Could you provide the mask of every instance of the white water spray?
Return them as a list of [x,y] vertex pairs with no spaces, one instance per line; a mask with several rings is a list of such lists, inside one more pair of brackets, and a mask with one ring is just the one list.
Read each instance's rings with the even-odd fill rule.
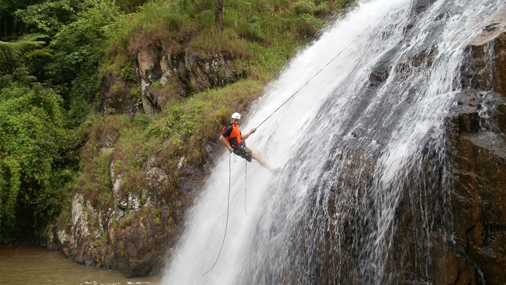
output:
[[[244,208],[245,161],[224,152],[187,218],[186,230],[165,273],[163,284],[318,284],[313,259],[318,259],[316,247],[324,243],[317,231],[329,232],[337,241],[334,251],[341,254],[339,224],[351,211],[363,213],[363,223],[370,227],[361,238],[365,245],[360,250],[354,280],[380,284],[389,278],[384,272],[394,233],[394,215],[408,177],[414,171],[428,141],[434,149],[440,148],[443,120],[453,103],[453,93],[459,88],[458,73],[463,49],[480,30],[483,24],[504,1],[490,0],[434,1],[413,21],[413,2],[408,0],[377,0],[364,3],[322,35],[320,39],[293,59],[281,76],[269,86],[265,94],[253,108],[249,118],[241,127],[245,132],[259,124],[318,72],[323,71],[305,86],[258,130],[248,141],[247,145],[260,150],[273,167],[284,167],[280,175],[274,177],[255,162],[248,165],[247,202],[248,216]],[[228,230],[223,251],[215,267],[208,273],[202,276],[213,264],[220,250],[226,223],[229,170],[229,158],[232,165],[231,198]],[[353,166],[357,157],[370,163],[356,166],[356,181],[349,184],[343,171]],[[335,257],[335,277],[344,280],[344,260]],[[335,189],[350,200],[332,202]],[[356,205],[360,209],[348,209],[347,204]],[[374,200],[372,208],[367,200]]]

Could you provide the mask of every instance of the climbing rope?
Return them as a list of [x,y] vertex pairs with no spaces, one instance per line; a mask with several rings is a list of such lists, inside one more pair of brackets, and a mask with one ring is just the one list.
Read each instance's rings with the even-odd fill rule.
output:
[[[344,51],[361,36],[358,36],[352,41],[343,49],[335,56],[324,66],[313,76],[308,80],[297,90],[286,100],[276,109],[266,118],[255,128],[258,128],[281,108],[290,100],[303,88],[310,82],[318,75]],[[355,66],[352,70],[348,75],[345,80],[352,74],[362,60],[371,45],[369,45],[369,46],[359,60]],[[380,18],[368,26],[370,27],[377,21],[380,19]]]
[[230,155],[233,153],[230,153],[229,158],[229,182],[227,204],[227,210],[226,221],[225,230],[221,246],[219,252],[219,253],[214,263],[209,270],[206,271],[202,276],[206,275],[209,272],[214,268],[218,261],[222,251],[226,237],[227,232],[228,228],[229,215],[230,207],[230,203],[231,183],[231,160]]
[[345,50],[354,42],[359,38],[357,37],[351,42],[340,52],[334,57],[324,66],[313,76],[307,81],[297,90],[286,100],[276,109],[266,118],[255,128],[258,128],[273,115],[280,109],[290,100],[302,89],[318,75],[331,63]]
[[245,163],[246,161],[245,170],[245,187],[244,198],[245,198],[244,202],[245,208],[245,212],[246,216],[248,215],[247,210],[247,166],[248,162],[246,160]]

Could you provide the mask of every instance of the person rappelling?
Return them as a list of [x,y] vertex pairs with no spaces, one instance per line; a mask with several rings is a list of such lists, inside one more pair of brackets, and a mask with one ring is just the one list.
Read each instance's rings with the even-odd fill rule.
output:
[[245,159],[250,163],[253,159],[259,162],[261,166],[267,169],[273,173],[277,173],[277,170],[272,168],[265,160],[261,155],[260,151],[250,148],[246,147],[245,140],[253,134],[256,130],[256,128],[251,129],[248,133],[242,135],[238,125],[242,115],[236,112],[231,115],[231,123],[229,123],[223,128],[222,133],[219,138],[220,142],[227,147],[230,152],[235,154]]

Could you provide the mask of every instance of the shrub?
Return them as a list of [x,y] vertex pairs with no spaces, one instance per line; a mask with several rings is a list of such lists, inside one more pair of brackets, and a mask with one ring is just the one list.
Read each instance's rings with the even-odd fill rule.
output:
[[30,236],[33,230],[40,230],[48,219],[58,214],[61,206],[60,195],[66,182],[71,174],[60,164],[64,158],[61,153],[68,145],[69,137],[63,127],[64,123],[64,115],[61,98],[50,89],[37,86],[33,88],[25,87],[16,87],[6,88],[1,91],[0,100],[0,150],[0,223],[0,240],[12,238],[22,234]]

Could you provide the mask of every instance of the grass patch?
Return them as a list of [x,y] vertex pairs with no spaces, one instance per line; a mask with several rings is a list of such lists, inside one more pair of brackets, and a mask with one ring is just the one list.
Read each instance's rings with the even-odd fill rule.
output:
[[[230,114],[236,111],[246,113],[250,106],[251,102],[262,94],[263,86],[262,82],[251,80],[244,80],[221,89],[215,89],[200,93],[188,98],[181,99],[168,103],[169,107],[156,116],[152,123],[148,128],[148,133],[149,137],[163,139],[164,141],[162,151],[164,156],[170,160],[185,157],[188,163],[198,165],[203,162],[203,154],[205,146],[208,141],[217,139],[223,126],[229,121]],[[165,165],[170,166],[171,163],[166,162]]]
[[95,114],[89,117],[85,124],[87,128],[84,134],[86,142],[81,150],[80,157],[81,157],[80,170],[76,180],[72,188],[84,194],[86,198],[90,200],[94,206],[98,206],[101,208],[106,208],[111,207],[113,203],[112,184],[110,169],[114,151],[113,147],[120,136],[122,131],[133,125],[129,117],[125,115],[118,115],[102,117],[101,115]]
[[116,74],[121,73],[127,81],[133,66],[128,62],[135,62],[140,49],[155,51],[161,50],[167,54],[179,54],[189,52],[202,58],[211,58],[217,53],[237,60],[238,65],[247,67],[246,72],[256,79],[270,79],[282,68],[298,49],[314,39],[326,24],[330,15],[336,14],[344,7],[350,4],[353,0],[338,0],[331,2],[316,0],[275,0],[271,1],[259,0],[230,0],[225,2],[224,13],[224,31],[218,29],[214,18],[215,1],[207,0],[169,0],[165,1],[150,1],[140,7],[139,12],[121,15],[117,21],[104,28],[108,41],[107,59],[102,64],[102,72],[110,70]]

